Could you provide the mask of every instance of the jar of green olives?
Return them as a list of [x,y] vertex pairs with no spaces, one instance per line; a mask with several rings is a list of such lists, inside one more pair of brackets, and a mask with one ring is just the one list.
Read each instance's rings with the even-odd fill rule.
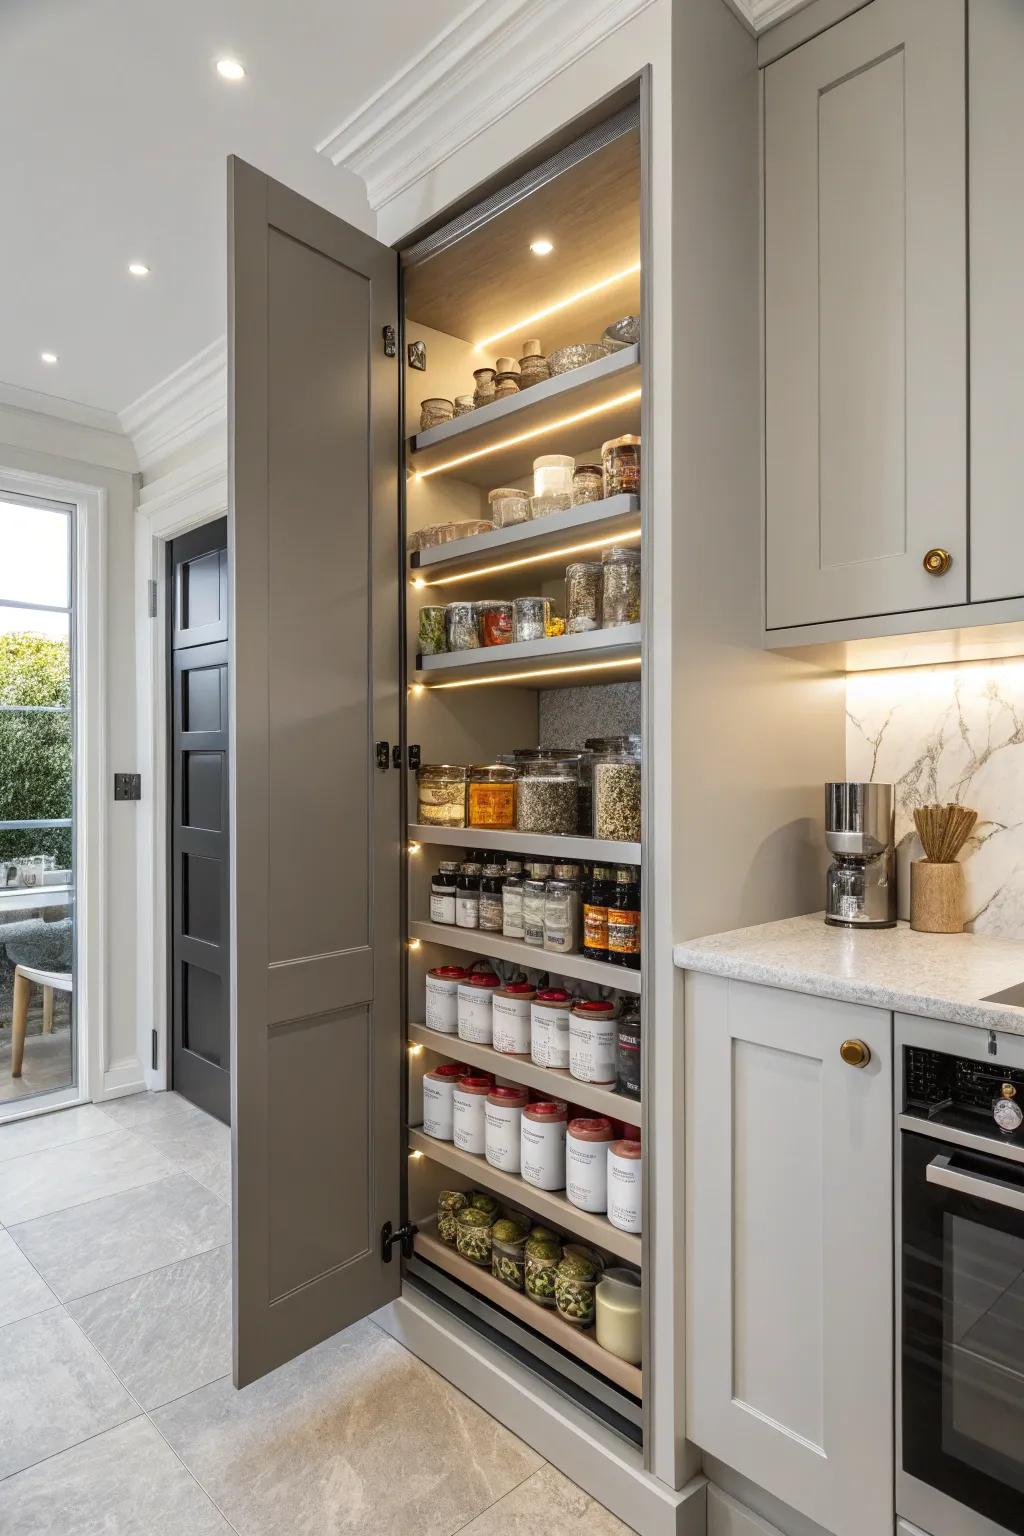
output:
[[456,1222],[459,1212],[467,1207],[468,1202],[465,1193],[461,1191],[444,1190],[439,1193],[437,1207],[437,1232],[442,1241],[451,1246],[456,1246]]
[[529,1223],[512,1215],[497,1220],[492,1229],[492,1253],[491,1270],[494,1277],[517,1292],[523,1292],[525,1281],[525,1248],[529,1231]]
[[554,1283],[555,1303],[559,1316],[572,1325],[581,1328],[587,1328],[593,1325],[596,1309],[595,1292],[602,1268],[600,1261],[579,1248],[564,1254],[556,1269]]
[[555,1306],[555,1281],[557,1269],[562,1257],[562,1246],[555,1234],[543,1229],[534,1228],[525,1245],[525,1265],[524,1286],[526,1295],[539,1305],[550,1308]]
[[456,1215],[456,1248],[462,1257],[477,1265],[490,1267],[492,1254],[492,1232],[494,1221],[491,1213],[468,1205]]

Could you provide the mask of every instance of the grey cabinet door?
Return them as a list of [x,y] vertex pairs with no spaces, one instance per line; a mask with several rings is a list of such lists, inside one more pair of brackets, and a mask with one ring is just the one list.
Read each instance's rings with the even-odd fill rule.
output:
[[1020,0],[970,0],[969,13],[971,328],[971,597],[974,602],[1024,595],[1024,210],[1024,6]]
[[[876,0],[766,69],[764,88],[766,487],[766,610],[769,629],[963,603],[967,598],[967,553],[965,0]],[[946,549],[954,561],[945,575],[929,575],[921,562],[933,548]]]
[[376,767],[374,741],[399,736],[398,572],[398,368],[383,348],[382,327],[397,324],[397,256],[381,245],[237,159],[229,161],[229,370],[232,600],[233,934],[234,1380],[241,1387],[398,1295],[400,1264],[380,1259],[381,1225],[401,1221],[400,773]]

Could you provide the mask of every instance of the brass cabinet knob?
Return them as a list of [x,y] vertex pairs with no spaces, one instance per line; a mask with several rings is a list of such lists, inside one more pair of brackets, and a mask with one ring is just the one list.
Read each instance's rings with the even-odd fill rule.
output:
[[858,1068],[865,1068],[871,1059],[871,1051],[865,1042],[857,1039],[848,1039],[843,1042],[840,1048],[840,1055],[843,1061],[848,1065]]
[[939,577],[949,571],[952,564],[952,555],[946,550],[940,547],[936,547],[927,551],[923,559],[923,566],[926,572]]

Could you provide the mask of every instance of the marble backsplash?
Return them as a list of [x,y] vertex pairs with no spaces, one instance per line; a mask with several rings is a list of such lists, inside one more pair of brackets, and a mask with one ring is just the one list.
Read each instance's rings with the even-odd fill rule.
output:
[[909,861],[922,853],[913,825],[913,808],[932,802],[957,802],[978,810],[978,823],[961,856],[965,876],[967,928],[1007,937],[1024,938],[1024,660],[920,668],[850,675],[847,680],[847,776],[852,780],[892,781],[896,787],[896,835],[899,848],[900,916],[909,916]]

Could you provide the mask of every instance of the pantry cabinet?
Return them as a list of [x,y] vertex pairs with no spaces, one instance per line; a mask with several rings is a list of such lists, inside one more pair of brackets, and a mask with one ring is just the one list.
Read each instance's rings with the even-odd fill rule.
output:
[[[687,1232],[687,1423],[689,1436],[708,1453],[836,1536],[890,1536],[893,1524],[892,1205],[892,1030],[889,1012],[690,972],[685,977]],[[866,1047],[866,1065],[849,1065],[840,1053],[845,1041]]]

